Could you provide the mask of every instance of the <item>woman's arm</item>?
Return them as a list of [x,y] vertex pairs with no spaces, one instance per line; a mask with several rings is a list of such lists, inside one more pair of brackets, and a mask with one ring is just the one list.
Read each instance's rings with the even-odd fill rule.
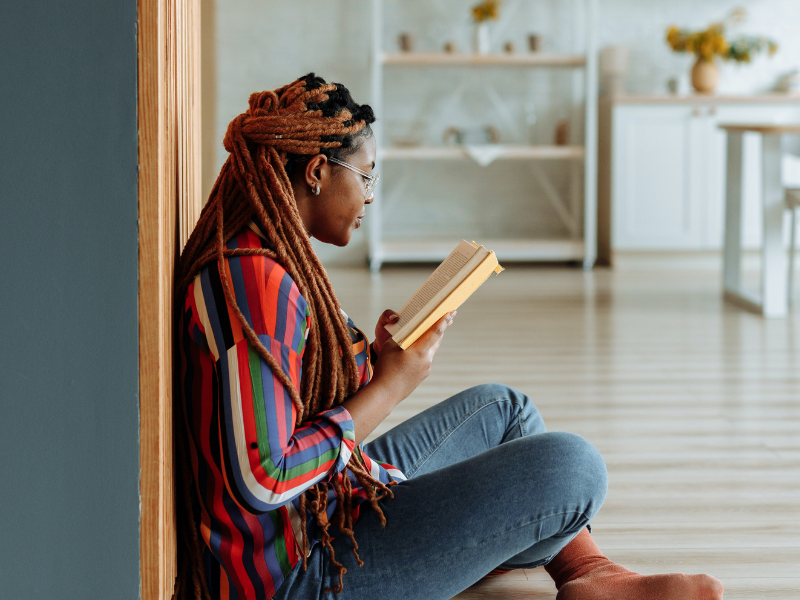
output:
[[[354,424],[348,411],[340,406],[320,413],[297,427],[297,411],[288,388],[283,383],[287,378],[296,391],[300,389],[303,350],[310,319],[307,306],[293,281],[277,263],[263,257],[236,257],[229,260],[227,269],[238,305],[251,328],[286,377],[279,377],[244,335],[239,320],[225,299],[218,270],[214,264],[203,270],[189,289],[184,319],[189,336],[206,356],[204,368],[194,360],[188,369],[204,371],[191,378],[209,392],[205,400],[195,400],[192,408],[194,428],[202,439],[211,439],[209,459],[225,472],[225,484],[236,499],[253,512],[265,512],[285,504],[316,483],[343,469],[355,448]],[[199,387],[191,393],[192,398],[200,398]]]
[[451,325],[455,310],[441,319],[426,333],[404,351],[390,338],[382,342],[372,381],[340,405],[350,413],[355,429],[355,440],[358,445],[390,414],[394,407],[411,394],[430,373],[433,358],[441,343],[445,330]]

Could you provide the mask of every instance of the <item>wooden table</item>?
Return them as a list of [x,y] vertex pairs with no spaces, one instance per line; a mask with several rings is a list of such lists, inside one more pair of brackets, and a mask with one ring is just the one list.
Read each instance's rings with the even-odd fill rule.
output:
[[[723,124],[719,127],[727,132],[725,212],[725,228],[723,258],[723,293],[725,299],[768,317],[785,317],[788,311],[787,290],[787,254],[783,244],[784,193],[781,170],[782,140],[785,135],[800,135],[800,125],[750,124]],[[745,133],[753,133],[761,136],[762,156],[762,192],[763,228],[761,296],[755,296],[744,291],[741,286],[741,209],[742,205],[744,152],[743,137]]]

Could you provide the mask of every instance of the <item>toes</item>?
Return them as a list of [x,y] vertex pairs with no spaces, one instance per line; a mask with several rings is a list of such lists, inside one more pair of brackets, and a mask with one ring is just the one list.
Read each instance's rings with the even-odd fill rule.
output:
[[705,585],[709,592],[708,598],[711,600],[721,600],[723,596],[724,587],[721,581],[716,578],[711,576],[705,575]]

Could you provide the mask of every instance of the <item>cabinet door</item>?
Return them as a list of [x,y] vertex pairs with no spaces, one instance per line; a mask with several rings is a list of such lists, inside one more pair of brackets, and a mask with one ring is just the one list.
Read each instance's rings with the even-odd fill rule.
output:
[[702,245],[704,213],[704,168],[696,164],[698,158],[708,156],[707,125],[691,106],[654,106],[618,105],[614,108],[612,141],[612,246],[617,249],[684,249],[697,248]]

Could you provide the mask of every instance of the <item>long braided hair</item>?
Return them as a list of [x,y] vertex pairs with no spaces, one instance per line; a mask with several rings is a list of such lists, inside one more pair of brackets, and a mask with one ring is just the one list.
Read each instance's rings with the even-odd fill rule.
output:
[[[322,153],[329,157],[343,158],[358,149],[358,137],[371,135],[369,125],[376,119],[369,105],[356,105],[345,86],[327,82],[311,73],[278,90],[255,93],[249,97],[249,110],[230,121],[223,145],[229,153],[198,222],[180,257],[176,277],[176,318],[179,314],[190,284],[206,266],[216,263],[226,301],[235,314],[248,341],[288,391],[296,410],[298,426],[320,412],[341,404],[358,389],[360,380],[354,355],[350,351],[351,337],[327,275],[312,247],[298,212],[289,173],[307,158]],[[297,390],[278,362],[262,344],[237,305],[225,261],[233,256],[269,256],[284,268],[297,285],[316,324],[311,327],[303,357],[301,389]],[[333,590],[340,593],[346,568],[336,560],[329,528],[334,523],[342,534],[349,536],[357,562],[362,566],[353,532],[353,498],[349,471],[365,490],[370,504],[385,525],[385,518],[378,502],[391,492],[388,486],[372,478],[355,451],[340,477],[314,485],[300,496],[303,566],[308,552],[307,511],[315,518],[323,543],[340,578]],[[175,600],[210,599],[203,562],[203,542],[194,516],[201,508],[192,493],[193,483],[188,435],[184,417],[176,411],[176,441],[177,470],[181,479],[176,491],[178,511],[178,576]],[[226,243],[253,220],[267,237],[269,248],[226,249]],[[327,516],[328,494],[331,486],[338,502],[331,522]]]

